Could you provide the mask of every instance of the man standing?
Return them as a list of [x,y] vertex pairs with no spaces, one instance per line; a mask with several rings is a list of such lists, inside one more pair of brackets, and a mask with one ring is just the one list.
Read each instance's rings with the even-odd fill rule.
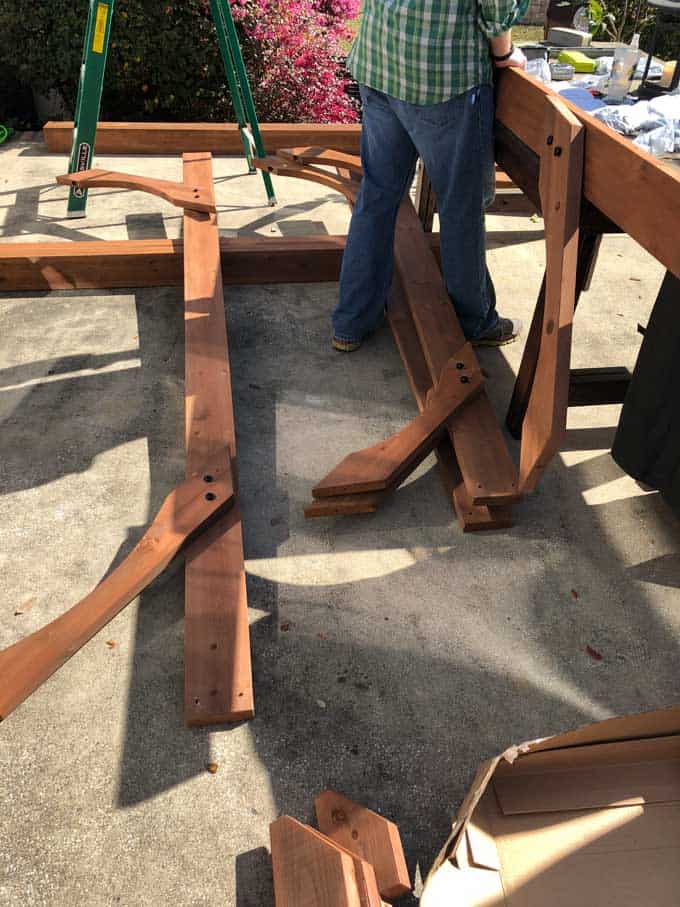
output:
[[333,314],[333,348],[346,352],[354,351],[382,320],[392,278],[395,223],[399,206],[411,184],[418,156],[422,159],[437,198],[440,227],[442,273],[465,336],[478,345],[501,345],[515,339],[522,324],[497,315],[494,287],[486,266],[484,211],[494,193],[492,67],[526,66],[524,55],[512,45],[510,28],[525,13],[529,0],[364,0],[360,28],[348,58],[348,68],[360,85],[363,108],[361,151],[363,178],[352,217],[341,273],[339,303]]

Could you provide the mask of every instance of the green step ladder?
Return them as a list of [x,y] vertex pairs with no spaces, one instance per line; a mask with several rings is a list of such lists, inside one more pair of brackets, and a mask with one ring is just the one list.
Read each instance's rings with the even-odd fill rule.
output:
[[[71,173],[89,169],[92,164],[115,0],[90,0],[75,114],[73,141],[69,169]],[[228,0],[209,0],[217,35],[219,47],[250,174],[255,172],[253,157],[266,157],[247,74]],[[68,217],[85,217],[88,190],[73,186],[69,191]],[[271,176],[267,171],[261,171],[269,204],[273,206],[276,202]]]

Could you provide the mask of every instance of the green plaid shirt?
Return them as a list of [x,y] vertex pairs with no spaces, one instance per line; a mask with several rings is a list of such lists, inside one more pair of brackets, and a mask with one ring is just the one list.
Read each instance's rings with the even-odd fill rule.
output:
[[363,0],[361,24],[347,61],[348,70],[358,82],[396,98],[414,104],[425,105],[443,102],[475,86],[491,82],[489,38],[507,31],[526,11],[530,0]]

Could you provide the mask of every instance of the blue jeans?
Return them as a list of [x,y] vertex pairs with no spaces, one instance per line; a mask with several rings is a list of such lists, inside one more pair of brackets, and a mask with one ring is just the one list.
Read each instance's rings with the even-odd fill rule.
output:
[[361,85],[363,108],[361,157],[364,173],[352,217],[340,277],[340,300],[332,316],[334,337],[350,341],[360,340],[381,324],[392,279],[395,223],[399,205],[411,185],[418,155],[422,158],[437,198],[440,225],[441,259],[444,280],[466,337],[476,338],[493,329],[498,321],[494,288],[486,266],[484,212],[494,195],[493,125],[493,91],[491,86],[481,85],[442,103],[417,107]]

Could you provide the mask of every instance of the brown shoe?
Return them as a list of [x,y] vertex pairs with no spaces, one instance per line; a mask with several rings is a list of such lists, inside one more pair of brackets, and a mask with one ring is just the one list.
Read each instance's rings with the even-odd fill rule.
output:
[[498,324],[487,333],[478,338],[473,339],[471,342],[473,346],[489,346],[498,347],[515,341],[521,332],[522,328],[522,322],[517,319],[510,319],[500,317]]
[[332,348],[338,351],[349,353],[357,350],[361,345],[361,341],[351,341],[333,337],[332,340]]

